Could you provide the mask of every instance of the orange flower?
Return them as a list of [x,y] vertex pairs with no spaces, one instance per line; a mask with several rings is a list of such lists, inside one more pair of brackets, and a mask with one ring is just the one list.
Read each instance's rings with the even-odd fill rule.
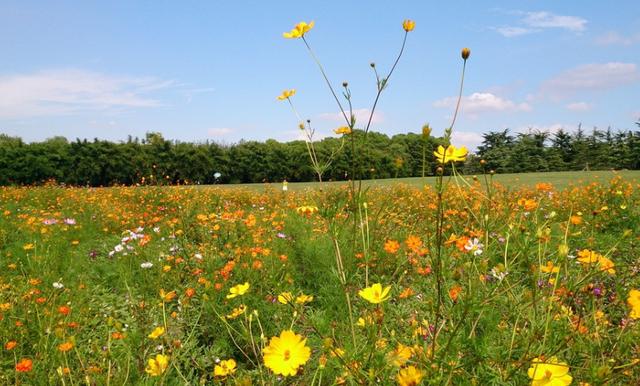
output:
[[7,350],[11,350],[17,346],[17,342],[15,341],[10,341],[5,344],[5,349]]
[[534,210],[537,206],[537,202],[532,199],[528,199],[522,198],[518,200],[518,205],[522,206],[527,212]]
[[395,254],[399,249],[400,248],[400,244],[397,241],[393,240],[387,240],[384,245],[384,250],[389,253],[391,254]]
[[71,311],[70,307],[66,306],[61,306],[58,308],[58,312],[63,315],[68,316]]
[[27,358],[23,358],[16,364],[15,368],[17,372],[28,372],[32,370],[33,364],[32,360]]
[[72,342],[64,342],[58,346],[58,350],[62,352],[66,352],[71,350],[73,347],[74,346]]
[[409,249],[417,253],[422,246],[422,242],[419,237],[411,235],[410,234],[405,241],[406,244]]

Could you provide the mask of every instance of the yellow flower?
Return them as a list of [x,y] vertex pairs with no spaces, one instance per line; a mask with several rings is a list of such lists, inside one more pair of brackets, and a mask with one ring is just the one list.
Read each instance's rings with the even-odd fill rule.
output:
[[336,129],[334,129],[334,133],[339,135],[344,134],[349,134],[353,131],[350,130],[352,129],[347,126],[343,126]]
[[531,367],[528,370],[528,375],[532,380],[531,386],[542,386],[546,385],[553,386],[563,386],[570,385],[572,381],[572,377],[568,374],[569,370],[569,366],[564,362],[559,362],[556,357],[552,357],[545,361],[539,358],[533,359]]
[[387,354],[387,360],[397,367],[401,367],[412,357],[412,352],[411,348],[400,343],[399,343],[396,349],[392,351]]
[[383,302],[388,299],[391,286],[389,286],[383,289],[381,283],[376,283],[371,286],[359,291],[359,296],[371,303],[376,304]]
[[279,100],[283,100],[288,99],[294,95],[295,95],[296,91],[295,89],[292,89],[288,90],[284,90],[281,95],[280,95],[276,98]]
[[58,346],[58,350],[62,352],[66,352],[71,350],[73,347],[74,346],[72,342],[64,342]]
[[165,334],[165,328],[163,327],[156,327],[148,336],[148,338],[152,339],[156,339]]
[[284,292],[280,294],[279,294],[277,298],[280,303],[283,304],[287,304],[293,300],[293,295],[289,292]]
[[229,360],[224,360],[220,361],[220,363],[215,366],[214,371],[214,376],[219,377],[225,377],[228,375],[235,373],[236,369],[236,361],[233,359],[227,359]]
[[414,386],[418,385],[424,376],[424,372],[411,365],[399,371],[397,378],[398,385],[403,386]]
[[268,346],[263,349],[263,357],[265,366],[272,370],[276,375],[291,376],[296,375],[298,368],[309,360],[311,353],[310,348],[305,345],[306,339],[290,330],[281,331],[280,337],[272,337]]
[[310,295],[300,294],[302,295],[297,296],[295,302],[298,304],[305,304],[309,302],[313,301],[314,297]]
[[546,265],[540,267],[540,271],[546,273],[558,273],[560,269],[559,267],[554,266],[553,262],[549,261],[548,261]]
[[152,376],[160,376],[164,373],[168,366],[169,357],[161,354],[157,354],[155,359],[149,359],[147,366],[144,371]]
[[632,308],[631,309],[630,318],[635,319],[640,319],[640,291],[635,289],[631,289],[629,293],[627,300],[628,305]]
[[248,290],[250,286],[251,285],[247,282],[243,283],[245,284],[240,284],[230,288],[230,293],[225,297],[228,299],[234,298],[238,296],[244,295]]
[[409,32],[413,30],[415,26],[415,21],[407,19],[405,20],[404,20],[402,25],[404,30],[407,32]]
[[238,307],[233,309],[231,313],[232,314],[226,315],[227,319],[234,319],[241,315],[245,313],[247,308],[246,305],[243,304]]
[[454,162],[465,161],[468,151],[466,147],[457,148],[451,144],[445,149],[441,144],[434,153],[436,157],[438,162],[445,164],[449,162]]
[[611,275],[615,274],[614,264],[611,260],[606,257],[602,256],[599,256],[598,263],[599,267],[601,271],[605,271]]
[[283,37],[291,39],[300,38],[304,37],[304,35],[314,27],[314,23],[312,20],[310,23],[302,22],[298,23],[290,32],[287,32],[283,33]]
[[587,249],[585,249],[578,252],[578,256],[577,260],[582,263],[587,264],[592,264],[598,262],[599,258],[599,254],[594,251],[591,251]]
[[303,206],[296,208],[296,210],[299,214],[312,214],[318,211],[318,207],[316,206]]

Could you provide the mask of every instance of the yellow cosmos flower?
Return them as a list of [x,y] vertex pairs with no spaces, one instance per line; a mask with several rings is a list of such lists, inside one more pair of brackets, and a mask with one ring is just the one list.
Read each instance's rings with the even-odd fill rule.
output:
[[407,32],[409,32],[413,30],[415,26],[415,21],[407,19],[405,20],[404,20],[402,25],[404,30]]
[[283,304],[287,304],[293,300],[293,295],[289,292],[284,292],[280,294],[279,294],[277,298],[280,303]]
[[412,352],[411,348],[400,343],[399,343],[396,349],[392,351],[387,354],[387,361],[392,363],[395,367],[401,367],[412,357]]
[[285,90],[276,98],[279,100],[283,100],[288,99],[293,96],[295,95],[296,91],[295,89],[291,89],[289,90]]
[[359,296],[371,303],[376,304],[383,302],[389,298],[389,294],[391,287],[391,285],[383,289],[381,283],[376,283],[371,286],[359,291]]
[[424,372],[411,365],[399,371],[397,377],[397,381],[398,385],[403,386],[414,386],[418,385],[421,381],[425,374]]
[[280,337],[272,337],[268,346],[263,349],[263,354],[264,364],[277,375],[290,376],[296,375],[299,367],[306,363],[309,359],[311,354],[310,348],[305,345],[306,339],[290,330],[281,331]]
[[299,214],[305,214],[309,215],[314,213],[318,211],[318,207],[316,206],[303,206],[296,208],[296,210]]
[[343,126],[336,129],[334,129],[334,133],[339,135],[348,134],[349,134],[353,131],[347,126]]
[[156,339],[165,334],[165,328],[163,327],[156,327],[148,336],[148,338],[152,339]]
[[224,360],[220,361],[220,363],[215,366],[214,371],[214,376],[219,377],[225,377],[236,372],[236,361],[233,359],[227,359],[229,360]]
[[587,264],[593,264],[597,262],[599,258],[599,254],[594,251],[588,250],[589,249],[585,249],[578,252],[578,256],[577,260],[582,263]]
[[300,294],[302,295],[297,296],[295,302],[298,304],[305,304],[309,302],[313,301],[314,297],[310,295]]
[[230,288],[230,292],[226,297],[227,299],[231,299],[245,294],[249,289],[251,285],[247,282],[243,283],[245,284],[240,284]]
[[630,318],[635,319],[640,319],[640,290],[633,289],[629,291],[629,294],[627,299],[627,303],[631,308]]
[[241,315],[245,313],[247,309],[246,305],[243,304],[238,307],[233,309],[231,313],[227,315],[226,316],[227,319],[234,319]]
[[458,162],[465,161],[468,151],[466,147],[457,148],[451,144],[445,149],[441,144],[434,153],[438,162],[444,164],[451,162]]
[[169,356],[158,354],[155,358],[149,359],[147,366],[144,371],[152,376],[161,376],[166,370],[168,366]]
[[306,22],[300,22],[289,32],[287,32],[283,33],[283,37],[291,39],[301,38],[309,31],[314,27],[314,23],[312,20],[311,22],[307,24]]
[[528,376],[532,381],[531,386],[542,386],[546,385],[553,386],[566,386],[571,384],[572,378],[569,374],[569,366],[564,362],[559,362],[556,357],[552,357],[545,361],[539,358],[533,359],[531,367],[528,370]]
[[553,262],[549,261],[548,261],[546,265],[540,267],[540,271],[546,273],[557,273],[559,272],[560,268],[556,266],[554,266]]

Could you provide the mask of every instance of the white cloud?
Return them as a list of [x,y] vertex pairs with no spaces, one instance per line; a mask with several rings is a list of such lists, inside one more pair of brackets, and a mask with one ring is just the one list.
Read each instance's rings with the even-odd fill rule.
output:
[[562,29],[577,33],[584,31],[588,22],[586,19],[576,16],[571,16],[557,15],[547,11],[531,12],[524,12],[518,11],[513,13],[521,16],[519,22],[520,26],[510,26],[494,27],[493,29],[505,37],[515,37],[537,32],[541,32],[545,29]]
[[610,62],[602,64],[590,64],[582,65],[566,71],[553,78],[546,81],[541,85],[541,91],[543,95],[556,99],[566,97],[582,91],[601,91],[618,87],[630,84],[639,80],[640,76],[636,64],[630,63]]
[[226,136],[235,132],[235,130],[225,127],[221,127],[223,128],[211,128],[207,129],[207,132],[209,136],[214,137],[222,137]]
[[542,11],[540,12],[526,12],[525,16],[522,20],[523,23],[531,27],[538,28],[559,28],[568,30],[574,32],[580,32],[585,30],[587,22],[587,20],[577,16],[568,16],[556,15],[549,12]]
[[53,70],[27,74],[13,75],[0,77],[0,118],[12,118],[74,114],[85,111],[106,110],[117,108],[142,108],[155,107],[161,104],[158,100],[144,95],[170,86],[172,82],[149,77],[116,77],[88,71],[78,70]]
[[595,38],[595,43],[603,46],[614,45],[618,45],[629,46],[640,42],[640,32],[634,35],[624,36],[614,31],[610,31]]
[[451,143],[456,146],[466,146],[468,149],[473,150],[475,149],[482,143],[483,139],[482,135],[478,133],[453,130],[452,134]]
[[501,27],[493,28],[502,35],[506,37],[514,37],[532,33],[537,31],[539,30],[529,28],[519,27],[505,26],[507,27]]
[[591,104],[584,102],[572,102],[574,103],[570,103],[565,106],[568,110],[576,112],[582,112],[591,110],[592,106]]
[[[532,111],[532,106],[525,102],[517,103],[510,100],[502,98],[491,93],[485,92],[479,93],[474,93],[469,96],[463,96],[461,103],[461,109],[466,113],[474,115],[489,112],[505,112]],[[457,102],[457,97],[447,97],[433,103],[433,106],[439,108],[449,108],[454,109]]]
[[[371,110],[367,108],[363,108],[359,109],[354,109],[353,113],[356,118],[356,127],[364,129],[368,121],[371,114]],[[323,113],[319,115],[319,119],[330,121],[335,121],[342,125],[346,124],[345,118],[341,112],[334,113]],[[381,111],[377,111],[373,113],[372,124],[378,124],[384,121],[384,116]],[[347,117],[349,113],[347,110]]]

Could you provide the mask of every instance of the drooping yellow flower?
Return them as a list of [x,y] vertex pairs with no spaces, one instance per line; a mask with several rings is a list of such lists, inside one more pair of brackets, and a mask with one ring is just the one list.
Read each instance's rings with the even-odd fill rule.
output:
[[468,151],[466,147],[457,148],[451,144],[445,149],[441,144],[434,153],[438,162],[442,164],[445,164],[449,162],[458,162],[465,161]]
[[163,355],[158,353],[155,358],[156,359],[152,358],[148,360],[148,364],[146,368],[145,367],[145,372],[153,376],[161,376],[166,370],[168,366],[169,356]]
[[300,22],[289,32],[287,32],[283,33],[283,37],[291,39],[300,38],[301,38],[309,31],[314,27],[314,22],[307,23],[303,21],[304,22]]
[[404,20],[402,25],[404,30],[407,32],[408,32],[412,31],[415,27],[415,21],[407,19],[405,20]]
[[234,319],[241,315],[245,313],[247,309],[246,305],[243,304],[238,307],[234,308],[230,314],[226,315],[226,318],[229,319]]
[[287,304],[293,300],[293,295],[289,292],[284,292],[280,294],[279,294],[277,298],[278,301],[282,304]]
[[415,386],[419,384],[424,376],[424,372],[416,368],[415,366],[411,365],[399,371],[397,378],[398,385],[403,386]]
[[230,292],[226,297],[227,299],[231,299],[245,294],[249,289],[251,285],[247,282],[243,283],[245,284],[239,284],[231,288],[230,288],[229,292]]
[[306,339],[290,330],[281,331],[280,337],[272,337],[268,346],[263,349],[263,354],[264,364],[277,375],[290,376],[296,375],[299,367],[306,363],[309,359],[311,354],[310,348],[305,345]]
[[629,292],[627,300],[627,304],[631,307],[630,318],[635,319],[640,319],[640,290],[633,289],[629,291]]
[[343,126],[336,129],[334,129],[334,133],[339,134],[337,135],[349,134],[352,132],[351,128],[350,128],[347,126]]
[[218,364],[214,367],[214,376],[219,377],[225,377],[236,372],[236,361],[233,359],[229,359],[227,360],[223,360]]
[[302,294],[298,296],[297,296],[295,301],[297,305],[298,304],[305,304],[309,302],[313,301],[314,297],[315,296]]
[[163,327],[156,327],[148,336],[148,338],[152,339],[156,339],[163,335],[165,332],[165,328]]
[[294,95],[295,95],[296,91],[295,89],[291,89],[289,90],[285,90],[276,98],[279,100],[283,100],[288,99]]
[[528,376],[532,381],[531,386],[566,386],[571,384],[572,378],[569,374],[569,366],[564,362],[559,362],[556,357],[552,357],[545,361],[539,358],[533,359],[531,367],[528,370]]
[[297,213],[305,215],[310,215],[318,211],[318,207],[316,206],[303,206],[296,208]]
[[376,304],[382,303],[389,298],[389,294],[391,287],[390,285],[383,289],[381,283],[376,283],[371,286],[359,291],[359,296],[371,303]]

